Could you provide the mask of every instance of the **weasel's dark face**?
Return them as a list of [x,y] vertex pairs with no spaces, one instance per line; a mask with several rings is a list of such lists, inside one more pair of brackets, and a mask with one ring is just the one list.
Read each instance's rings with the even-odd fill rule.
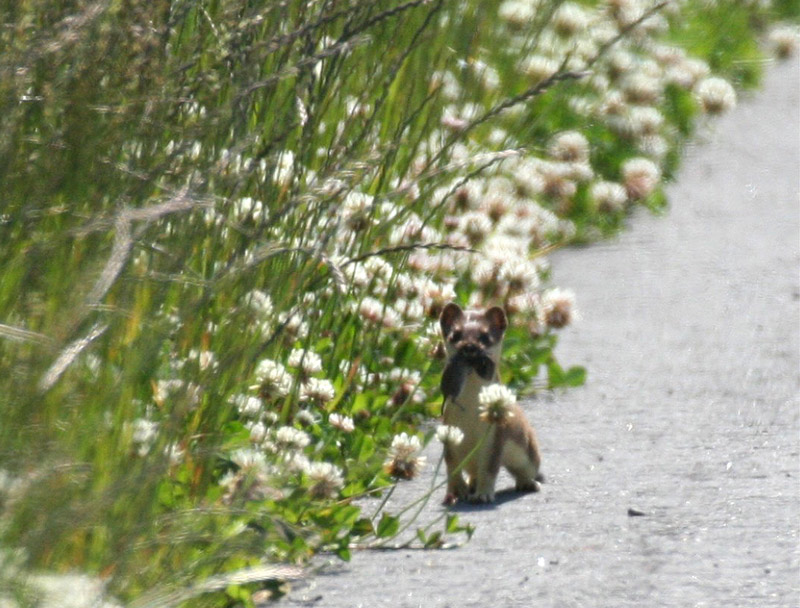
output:
[[496,365],[499,361],[503,336],[507,325],[506,315],[501,308],[495,307],[482,311],[463,311],[457,304],[451,303],[444,308],[440,317],[440,325],[446,349],[449,360],[456,356],[470,363],[478,363],[487,357]]
[[457,304],[451,303],[444,308],[440,317],[440,325],[444,340],[448,360],[444,370],[440,386],[444,397],[457,398],[464,386],[468,374],[473,370],[482,380],[491,381],[496,378],[503,336],[508,323],[504,311],[497,306],[484,311],[463,311]]

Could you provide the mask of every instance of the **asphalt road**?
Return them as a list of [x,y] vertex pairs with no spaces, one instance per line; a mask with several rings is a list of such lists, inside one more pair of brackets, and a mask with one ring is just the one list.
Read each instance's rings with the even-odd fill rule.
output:
[[[524,407],[538,430],[548,482],[539,494],[503,494],[494,508],[462,507],[460,518],[478,527],[471,541],[458,549],[433,551],[408,550],[356,552],[350,564],[332,563],[281,601],[285,605],[336,607],[691,606],[800,606],[800,211],[800,67],[796,60],[769,68],[764,89],[709,126],[703,139],[688,150],[680,175],[668,192],[672,207],[664,217],[636,213],[625,232],[610,242],[562,252],[552,258],[555,283],[575,290],[583,320],[564,332],[557,353],[565,364],[586,364],[590,374],[585,387],[527,402]],[[427,476],[402,485],[397,504],[425,493],[440,447],[430,450]],[[443,513],[437,494],[419,518],[425,522]]]

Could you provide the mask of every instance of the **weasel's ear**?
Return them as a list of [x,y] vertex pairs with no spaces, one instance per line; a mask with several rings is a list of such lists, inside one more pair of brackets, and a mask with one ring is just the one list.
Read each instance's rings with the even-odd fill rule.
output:
[[456,303],[450,302],[443,308],[439,321],[442,332],[445,337],[449,334],[454,323],[462,319],[463,319],[464,314],[462,310]]
[[491,332],[499,337],[505,332],[508,324],[506,315],[503,309],[497,306],[495,306],[487,310],[484,315],[489,324]]

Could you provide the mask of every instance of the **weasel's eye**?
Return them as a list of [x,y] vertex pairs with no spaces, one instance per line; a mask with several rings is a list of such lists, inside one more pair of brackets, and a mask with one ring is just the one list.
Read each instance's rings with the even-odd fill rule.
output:
[[459,330],[454,330],[450,335],[450,341],[456,343],[454,342],[459,342],[462,338],[462,332]]
[[491,344],[491,340],[490,336],[488,332],[481,332],[480,336],[479,334],[479,339],[481,343],[485,346],[489,346]]

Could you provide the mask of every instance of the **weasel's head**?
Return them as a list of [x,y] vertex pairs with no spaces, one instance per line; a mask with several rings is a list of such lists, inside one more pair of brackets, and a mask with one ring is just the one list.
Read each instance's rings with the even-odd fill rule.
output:
[[456,303],[449,303],[444,308],[439,319],[448,359],[452,359],[456,355],[469,362],[479,362],[487,357],[496,365],[499,361],[504,333],[507,327],[507,319],[502,307],[493,307],[483,311],[463,311]]

